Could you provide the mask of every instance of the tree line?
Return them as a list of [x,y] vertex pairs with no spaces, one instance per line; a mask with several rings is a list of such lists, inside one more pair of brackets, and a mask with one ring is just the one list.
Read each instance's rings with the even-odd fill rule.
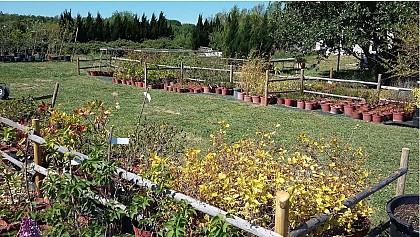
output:
[[86,17],[83,17],[79,14],[73,19],[70,11],[65,10],[60,16],[60,27],[63,28],[77,29],[77,42],[102,41],[114,41],[120,39],[124,39],[139,42],[150,39],[157,39],[163,37],[169,37],[173,36],[172,30],[163,12],[161,12],[157,18],[153,12],[150,21],[144,13],[141,17],[128,11],[120,12],[114,12],[110,18],[103,18],[99,12],[98,12],[94,18],[89,11]]
[[[229,12],[222,12],[205,19],[199,14],[196,24],[183,24],[176,20],[167,20],[162,11],[157,18],[154,12],[149,20],[144,13],[141,17],[130,12],[114,12],[110,18],[103,18],[99,12],[94,16],[90,13],[83,17],[79,14],[73,17],[71,11],[66,10],[57,17],[21,16],[0,13],[0,43],[1,49],[17,50],[22,47],[37,48],[43,47],[51,51],[61,52],[66,43],[72,43],[76,36],[76,41],[81,43],[94,41],[107,42],[121,39],[136,42],[148,42],[156,40],[157,44],[147,44],[165,47],[180,47],[188,49],[197,49],[201,46],[208,47],[223,51],[224,56],[244,58],[251,54],[268,58],[277,52],[284,52],[299,57],[314,53],[314,46],[318,43],[321,47],[317,54],[323,56],[328,51],[344,52],[366,61],[366,66],[376,72],[395,66],[397,55],[407,55],[405,61],[409,60],[413,67],[418,64],[418,46],[409,47],[415,44],[409,39],[418,37],[419,5],[415,2],[304,2],[300,1],[290,2],[275,2],[261,4],[249,9],[239,9],[236,5]],[[361,48],[363,56],[354,52],[355,44]]]

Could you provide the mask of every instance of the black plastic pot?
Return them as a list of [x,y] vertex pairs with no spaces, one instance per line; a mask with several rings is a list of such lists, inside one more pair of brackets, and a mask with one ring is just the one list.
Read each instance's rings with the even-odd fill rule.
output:
[[10,90],[9,92],[9,87],[5,84],[0,84],[0,99],[7,99],[9,96]]
[[419,204],[419,194],[407,194],[405,195],[401,195],[394,198],[390,200],[387,204],[386,209],[388,214],[390,218],[391,228],[391,237],[412,237],[419,236],[419,231],[414,229],[412,225],[402,221],[394,216],[394,212],[395,208],[403,204]]

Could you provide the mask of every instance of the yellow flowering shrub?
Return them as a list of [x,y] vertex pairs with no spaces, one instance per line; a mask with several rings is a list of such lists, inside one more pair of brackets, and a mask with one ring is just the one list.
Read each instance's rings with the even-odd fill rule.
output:
[[322,229],[317,230],[312,234],[337,227],[342,228],[350,232],[353,221],[370,214],[371,210],[365,202],[361,202],[345,213],[337,213],[343,207],[343,201],[361,191],[367,187],[367,179],[370,173],[364,166],[366,156],[363,150],[340,144],[336,138],[312,140],[303,134],[299,136],[296,146],[289,149],[277,148],[272,137],[277,133],[273,132],[268,133],[256,132],[257,137],[249,137],[230,144],[224,141],[225,131],[229,126],[226,122],[220,122],[221,129],[210,137],[214,145],[207,151],[193,150],[186,151],[183,163],[157,157],[152,157],[157,161],[165,161],[172,178],[171,187],[193,197],[251,221],[252,223],[270,228],[274,226],[275,191],[284,190],[290,194],[290,227],[293,229],[314,216],[322,213],[335,214],[335,218],[328,222]]

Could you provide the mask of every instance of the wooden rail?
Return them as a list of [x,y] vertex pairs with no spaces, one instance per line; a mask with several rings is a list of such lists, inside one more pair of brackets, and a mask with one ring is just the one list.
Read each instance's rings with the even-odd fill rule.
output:
[[[115,57],[111,57],[111,59],[116,60],[124,61],[141,63],[145,64],[147,69],[148,70],[181,70],[181,78],[183,78],[184,74],[184,70],[204,70],[209,71],[228,72],[229,74],[229,82],[233,83],[234,82],[233,77],[235,75],[240,73],[233,70],[233,65],[229,65],[229,69],[212,68],[204,67],[186,66],[182,61],[180,66],[174,66],[170,65],[158,64],[146,63],[141,60],[128,59],[124,58]],[[154,66],[158,68],[151,68],[147,67],[148,66]],[[118,66],[115,66],[111,64],[114,68]],[[147,78],[147,75],[144,77]]]
[[[195,209],[212,216],[220,215],[228,223],[234,226],[257,236],[266,237],[282,237],[282,235],[259,226],[256,226],[241,218],[234,215],[230,215],[231,217],[227,217],[228,213],[218,208],[173,190],[168,190],[167,196],[179,201],[184,200],[186,201]],[[136,185],[154,190],[157,186],[149,180],[143,178],[138,175],[123,169],[117,167],[116,175],[120,178],[128,181]],[[14,128],[29,132],[28,139],[40,145],[46,143],[44,138],[34,135],[31,129],[17,123],[12,122],[6,118],[0,117],[0,122],[6,121],[6,124]],[[90,158],[80,152],[70,151],[66,148],[61,146],[54,146],[55,150],[62,153],[70,152],[75,156],[71,163],[73,165],[80,165],[82,161]],[[15,159],[5,155],[3,152],[0,152],[1,155],[15,164],[22,166],[23,164]],[[36,167],[35,171],[45,175],[47,175],[46,169],[35,164],[34,167]]]
[[[373,186],[362,191],[356,195],[344,201],[343,204],[345,207],[341,209],[338,213],[344,213],[347,209],[352,207],[362,200],[368,197],[391,183],[400,177],[405,176],[408,171],[408,162],[403,161],[403,159],[408,161],[409,149],[404,147],[402,151],[401,164],[401,168],[389,176]],[[288,237],[294,237],[301,236],[310,232],[316,228],[329,220],[332,216],[324,213],[312,218],[306,222],[302,224],[289,233]],[[398,182],[400,182],[401,187],[405,187],[405,179]],[[397,194],[399,189],[397,188]]]
[[[388,86],[382,86],[382,75],[379,73],[377,82],[369,82],[353,80],[348,80],[331,78],[333,73],[330,73],[330,78],[319,77],[307,76],[304,75],[304,69],[301,69],[300,77],[289,77],[269,74],[267,69],[265,87],[266,88],[264,94],[267,99],[269,94],[286,93],[299,91],[301,94],[305,93],[325,96],[341,98],[359,100],[365,100],[364,98],[341,95],[329,93],[319,92],[315,91],[305,90],[304,85],[304,80],[312,80],[333,82],[348,83],[353,83],[365,85],[376,86],[376,92],[378,100],[381,100],[379,96],[380,96],[380,91],[383,89],[402,91],[413,91],[409,88],[404,88]],[[290,81],[288,80],[300,80],[300,84],[299,89],[294,90],[280,91],[268,91],[268,84],[275,82]],[[267,105],[267,101],[265,101],[264,105]],[[275,79],[269,79],[273,77]]]

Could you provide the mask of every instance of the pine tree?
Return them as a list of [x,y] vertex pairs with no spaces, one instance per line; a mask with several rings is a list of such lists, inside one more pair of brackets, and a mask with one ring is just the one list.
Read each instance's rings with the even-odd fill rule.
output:
[[158,33],[157,24],[157,20],[155,14],[153,13],[151,18],[149,27],[148,32],[147,38],[150,39],[157,39]]
[[97,12],[97,15],[95,19],[94,28],[94,34],[95,38],[94,40],[100,41],[104,41],[104,22],[99,12]]
[[146,16],[145,15],[144,13],[141,18],[140,27],[140,41],[142,41],[146,39],[148,34],[149,23]]
[[94,40],[94,33],[93,20],[92,16],[90,12],[88,12],[88,14],[86,18],[84,18],[84,23],[83,21],[84,28],[86,31],[86,41],[89,41]]

